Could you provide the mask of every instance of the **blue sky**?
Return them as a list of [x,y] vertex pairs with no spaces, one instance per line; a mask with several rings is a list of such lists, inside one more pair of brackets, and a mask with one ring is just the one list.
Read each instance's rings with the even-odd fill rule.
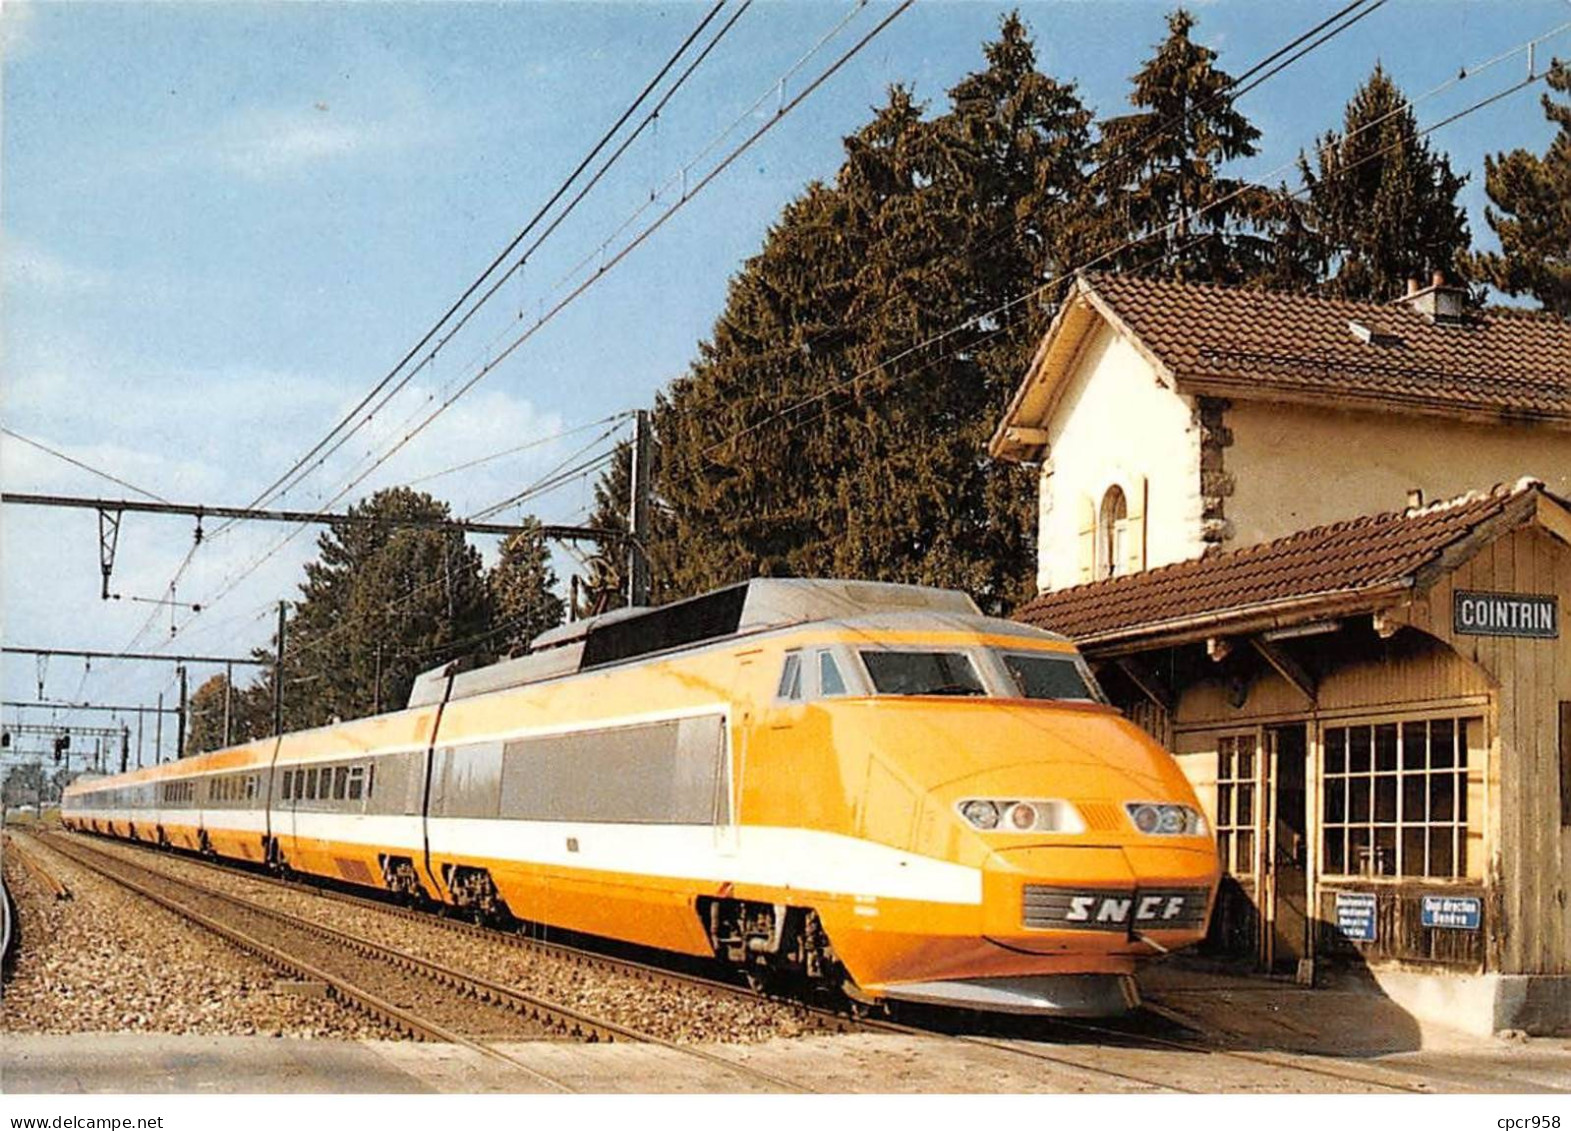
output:
[[[174,501],[241,504],[274,479],[401,357],[524,223],[703,15],[700,4],[386,4],[6,3],[0,15],[4,46],[0,218],[3,253],[3,418],[8,427]],[[467,515],[518,490],[601,431],[550,436],[651,401],[655,390],[684,368],[721,309],[727,285],[789,198],[839,165],[841,142],[898,81],[940,107],[945,89],[975,67],[1005,5],[930,2],[917,4],[650,239],[510,357],[346,500],[536,439],[532,450],[421,484]],[[303,508],[327,502],[361,457],[385,447],[479,363],[598,263],[597,248],[642,206],[633,233],[676,198],[679,171],[763,95],[764,103],[715,155],[774,113],[774,82],[835,24],[848,23],[785,87],[788,97],[892,8],[775,0],[755,4],[608,177],[475,322],[359,438],[279,505]],[[192,544],[190,519],[128,515],[111,586],[127,599],[101,603],[93,513],[4,507],[0,608],[8,645],[241,653],[268,641],[273,603],[293,594],[315,533],[299,535],[171,638],[167,612],[138,636],[154,607],[129,598],[158,596]],[[1344,103],[1378,58],[1412,97],[1571,19],[1564,0],[1464,3],[1391,0],[1367,19],[1247,96],[1241,106],[1263,132],[1262,153],[1239,172],[1295,182],[1282,165],[1340,118]],[[1164,3],[1021,3],[1046,73],[1074,81],[1099,113],[1121,112],[1129,78],[1164,33]],[[1235,74],[1331,13],[1339,3],[1235,1],[1199,4],[1197,34]],[[1534,88],[1442,130],[1432,138],[1471,179],[1464,198],[1484,246],[1482,155],[1521,145],[1541,152],[1550,137]],[[45,676],[47,698],[143,704],[173,686],[170,666],[54,660]],[[179,600],[208,602],[288,531],[256,523],[205,542],[180,584]],[[0,440],[0,475],[7,490],[118,497],[125,491],[6,437]],[[1521,54],[1418,105],[1420,123],[1434,122],[1524,76]],[[546,521],[581,521],[590,496],[585,479],[533,504]],[[35,697],[35,664],[8,656],[0,673],[6,700]],[[1538,53],[1571,55],[1571,33],[1561,32]]]

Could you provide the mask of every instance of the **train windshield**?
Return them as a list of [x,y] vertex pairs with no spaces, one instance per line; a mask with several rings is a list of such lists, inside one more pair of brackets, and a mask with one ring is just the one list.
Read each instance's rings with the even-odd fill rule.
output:
[[859,654],[877,693],[893,695],[949,695],[982,696],[986,691],[970,658],[962,652],[898,651],[864,650]]
[[1073,657],[1033,653],[1006,653],[999,655],[1023,698],[1034,699],[1097,701],[1098,697],[1090,685],[1080,666]]

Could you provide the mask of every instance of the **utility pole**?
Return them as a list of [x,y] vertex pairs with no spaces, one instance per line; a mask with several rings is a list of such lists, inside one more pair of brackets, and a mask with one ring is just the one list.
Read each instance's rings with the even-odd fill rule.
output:
[[223,736],[223,744],[225,749],[231,745],[232,695],[233,664],[226,664]]
[[375,652],[375,672],[374,691],[373,714],[381,714],[381,707],[382,668],[383,660],[383,643],[378,641]]
[[651,442],[648,411],[640,409],[636,412],[630,484],[628,591],[627,595],[629,606],[648,605],[650,588],[650,569],[647,554],[650,520],[650,502]]
[[163,699],[163,693],[159,691],[157,702],[158,709],[156,717],[155,734],[155,764],[161,764],[162,758],[162,743]]
[[286,620],[286,601],[279,601],[276,650],[274,672],[274,709],[273,730],[275,735],[282,734],[283,688],[283,662],[285,646]]
[[179,680],[179,705],[177,719],[177,743],[175,761],[184,757],[187,722],[188,699],[187,694],[187,668],[181,664],[177,669]]
[[120,773],[124,773],[128,771],[129,751],[129,727],[123,725],[121,737],[120,768]]

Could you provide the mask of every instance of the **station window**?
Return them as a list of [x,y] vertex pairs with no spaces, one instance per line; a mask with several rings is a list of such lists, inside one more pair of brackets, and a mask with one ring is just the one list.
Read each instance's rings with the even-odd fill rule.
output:
[[1218,739],[1216,828],[1219,858],[1225,871],[1235,876],[1252,877],[1255,872],[1257,769],[1257,740],[1253,733],[1224,736]]
[[1324,872],[1329,875],[1398,876],[1451,878],[1467,876],[1468,790],[1468,727],[1482,725],[1479,719],[1440,718],[1326,728],[1323,784]]

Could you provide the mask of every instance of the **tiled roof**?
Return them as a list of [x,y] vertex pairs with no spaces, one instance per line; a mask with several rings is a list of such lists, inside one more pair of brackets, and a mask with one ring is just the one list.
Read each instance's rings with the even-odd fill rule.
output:
[[1452,545],[1515,504],[1532,505],[1529,497],[1543,494],[1541,482],[1525,479],[1512,486],[1407,511],[1375,515],[1308,529],[1281,539],[1213,556],[1043,594],[1015,610],[1014,619],[1083,641],[1152,634],[1204,615],[1242,615],[1288,602],[1353,595],[1402,583]]
[[[1551,314],[1520,311],[1474,311],[1462,322],[1434,321],[1404,303],[1372,303],[1117,275],[1091,275],[1080,283],[1100,298],[1183,385],[1224,395],[1287,395],[1375,401],[1430,411],[1484,412],[1531,418],[1571,418],[1571,324]],[[1354,335],[1350,322],[1365,328],[1371,342]]]

